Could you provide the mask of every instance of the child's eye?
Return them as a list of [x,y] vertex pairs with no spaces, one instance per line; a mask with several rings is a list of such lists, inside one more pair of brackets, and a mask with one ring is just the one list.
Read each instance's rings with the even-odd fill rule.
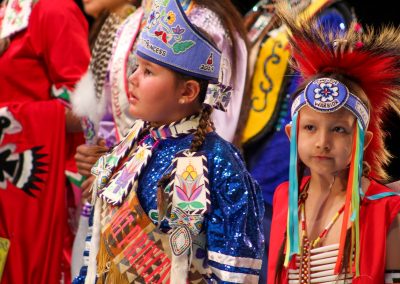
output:
[[313,125],[305,125],[304,128],[305,130],[310,131],[314,131],[315,130],[315,126]]
[[337,126],[333,128],[332,131],[338,133],[347,133],[347,132],[345,128],[340,126]]
[[144,74],[146,75],[150,75],[153,73],[148,69],[147,68],[144,70]]

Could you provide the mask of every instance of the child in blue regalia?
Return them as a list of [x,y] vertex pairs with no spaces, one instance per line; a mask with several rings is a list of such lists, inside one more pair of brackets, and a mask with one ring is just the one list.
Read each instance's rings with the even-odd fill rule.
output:
[[220,72],[221,54],[207,38],[206,34],[200,31],[189,22],[178,1],[174,0],[154,1],[152,12],[141,34],[137,49],[138,68],[129,78],[129,98],[131,114],[138,119],[124,139],[107,154],[101,157],[91,171],[96,177],[92,187],[92,202],[95,207],[92,218],[93,226],[89,233],[85,261],[87,267],[74,283],[211,283],[257,283],[263,249],[262,217],[264,212],[260,189],[247,172],[238,150],[216,134],[210,116],[213,108],[224,110],[229,102],[231,89],[221,84]]

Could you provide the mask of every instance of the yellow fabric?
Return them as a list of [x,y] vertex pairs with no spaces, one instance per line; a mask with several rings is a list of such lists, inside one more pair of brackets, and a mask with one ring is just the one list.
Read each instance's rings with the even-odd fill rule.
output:
[[250,139],[262,131],[271,119],[274,112],[277,106],[278,98],[286,71],[290,55],[290,52],[288,48],[288,40],[286,31],[282,30],[275,37],[269,37],[263,44],[256,62],[254,75],[252,83],[252,93],[251,97],[252,103],[242,142],[246,143]]
[[[253,138],[261,133],[271,121],[271,119],[278,106],[282,85],[289,63],[290,53],[288,46],[287,32],[283,29],[277,30],[269,33],[269,37],[264,41],[262,41],[260,49],[255,66],[252,84],[251,103],[251,107],[241,143],[247,143]],[[314,0],[302,13],[300,17],[311,17],[326,6],[332,2],[332,0]]]
[[10,241],[8,239],[4,238],[0,238],[0,283],[1,281],[1,280],[8,253],[10,245]]

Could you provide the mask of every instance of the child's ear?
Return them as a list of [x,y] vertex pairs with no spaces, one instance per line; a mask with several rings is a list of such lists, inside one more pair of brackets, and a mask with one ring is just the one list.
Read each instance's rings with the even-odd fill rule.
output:
[[373,133],[371,131],[367,131],[365,134],[364,143],[364,150],[366,149],[372,140],[373,136]]
[[180,99],[179,97],[179,102],[183,104],[186,103],[191,103],[197,100],[200,90],[200,85],[197,81],[193,80],[188,80],[184,82],[184,90],[182,93]]
[[291,137],[291,130],[292,126],[291,124],[287,124],[285,127],[285,132],[287,136],[289,139],[290,141]]

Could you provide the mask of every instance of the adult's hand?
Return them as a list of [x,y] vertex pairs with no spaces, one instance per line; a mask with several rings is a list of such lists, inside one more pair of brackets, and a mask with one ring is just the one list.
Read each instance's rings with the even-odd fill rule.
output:
[[84,144],[77,147],[77,151],[75,155],[76,165],[77,163],[78,172],[82,175],[87,177],[91,175],[91,169],[97,160],[109,150],[109,148],[105,146],[105,142],[102,138],[98,141],[98,145],[88,145]]
[[95,179],[95,176],[92,175],[86,179],[82,184],[81,187],[82,191],[82,195],[81,197],[83,200],[87,200],[90,204],[92,195],[91,190],[92,185]]
[[8,47],[10,43],[10,41],[8,37],[7,38],[1,39],[0,40],[0,55],[4,54],[3,53]]

